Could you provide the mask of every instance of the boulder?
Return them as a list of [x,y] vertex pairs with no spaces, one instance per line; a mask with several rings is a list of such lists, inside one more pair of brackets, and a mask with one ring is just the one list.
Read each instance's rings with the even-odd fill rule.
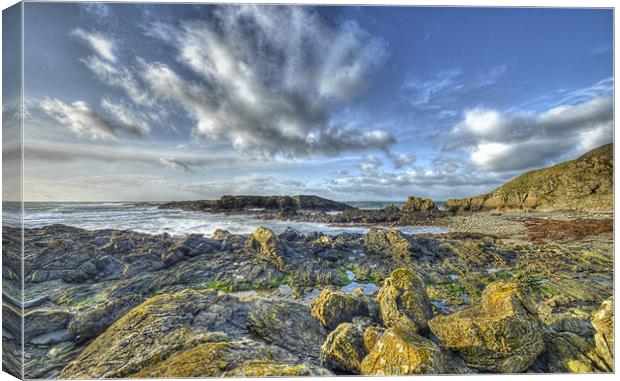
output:
[[245,315],[244,305],[229,296],[220,296],[211,291],[202,292],[189,290],[176,293],[158,295],[130,310],[84,348],[76,359],[67,364],[60,374],[60,378],[122,378],[130,376],[154,364],[158,364],[170,357],[186,351],[208,342],[219,342],[229,339],[226,335],[214,332],[220,328],[227,330],[238,338],[243,334],[236,334],[240,323],[236,317]]
[[330,329],[334,329],[340,324],[346,322],[351,322],[354,317],[368,315],[368,310],[366,305],[362,300],[344,292],[326,290],[325,288],[318,297],[311,302],[311,314],[325,326]]
[[526,293],[526,287],[516,282],[504,282],[498,281],[488,285],[484,291],[479,304],[456,313],[436,317],[429,322],[430,329],[440,340],[444,347],[457,352],[464,358],[468,366],[486,371],[506,373],[522,372],[532,365],[544,348],[541,323],[536,316]]
[[248,249],[254,253],[260,258],[273,263],[280,269],[284,269],[284,258],[286,251],[285,245],[273,231],[263,227],[258,227],[252,234],[246,245]]
[[300,355],[318,359],[321,346],[326,338],[328,332],[310,314],[309,308],[301,304],[289,302],[265,302],[260,303],[249,315],[247,320],[248,328],[268,342],[275,344],[292,352]]
[[598,310],[593,315],[592,320],[592,324],[596,332],[594,336],[596,348],[599,353],[611,370],[613,371],[614,357],[614,328],[613,324],[614,316],[614,307],[613,296],[603,302]]
[[290,376],[313,375],[325,375],[330,373],[303,364],[283,351],[251,340],[232,342],[215,342],[202,344],[196,347],[174,355],[163,361],[159,362],[131,375],[132,378],[177,378],[200,377],[251,376]]
[[363,360],[361,366],[361,374],[366,375],[386,376],[397,375],[426,374],[444,374],[467,373],[468,369],[460,363],[458,359],[445,352],[436,344],[430,340],[410,331],[405,331],[395,328],[390,328],[383,333],[367,356]]
[[320,356],[321,364],[330,369],[355,374],[360,374],[362,361],[367,353],[364,343],[364,332],[359,326],[351,323],[342,323],[333,331],[329,335],[321,348]]
[[364,245],[368,253],[379,254],[389,257],[397,261],[406,261],[410,260],[412,245],[408,237],[399,231],[394,229],[383,229],[371,228],[364,237]]
[[428,328],[428,322],[433,316],[432,310],[424,284],[420,279],[412,270],[403,268],[393,271],[389,277],[385,279],[384,283],[376,298],[379,305],[380,313],[382,319],[385,326],[389,328],[396,327],[414,332],[425,332]]

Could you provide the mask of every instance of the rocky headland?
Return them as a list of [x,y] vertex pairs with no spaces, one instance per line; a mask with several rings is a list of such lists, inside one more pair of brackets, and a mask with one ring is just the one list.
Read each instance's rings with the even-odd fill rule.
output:
[[451,212],[460,212],[490,210],[564,210],[599,211],[613,211],[613,143],[595,149],[574,160],[567,161],[554,166],[525,173],[510,181],[488,194],[461,200],[448,200],[445,205],[447,210]]

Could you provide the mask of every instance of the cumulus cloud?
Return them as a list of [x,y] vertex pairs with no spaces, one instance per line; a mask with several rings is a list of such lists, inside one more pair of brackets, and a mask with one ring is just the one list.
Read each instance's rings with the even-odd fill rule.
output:
[[360,163],[359,167],[361,171],[367,173],[376,171],[383,163],[380,159],[374,156],[370,155],[366,156],[366,157],[364,162]]
[[209,138],[227,140],[238,151],[258,151],[266,155],[280,154],[298,156],[320,153],[334,155],[343,151],[374,148],[386,150],[396,139],[387,132],[378,130],[363,131],[332,123],[330,116],[334,108],[353,99],[366,89],[371,72],[383,61],[386,54],[385,43],[363,30],[356,22],[346,21],[334,26],[323,21],[317,13],[301,7],[257,6],[231,6],[218,8],[209,22],[197,21],[182,22],[179,30],[159,27],[167,33],[157,33],[178,50],[178,60],[188,67],[198,78],[191,80],[183,78],[169,66],[159,63],[143,63],[142,78],[156,96],[179,105],[196,121],[196,132]]
[[114,52],[114,45],[112,40],[102,34],[94,32],[88,32],[78,28],[72,31],[72,35],[82,40],[86,43],[102,58],[107,61],[116,62],[117,58]]
[[505,114],[495,110],[480,108],[466,110],[462,121],[455,126],[449,139],[454,141],[445,146],[449,149],[465,149],[469,151],[471,162],[483,169],[494,171],[503,171],[524,169],[535,166],[540,166],[550,161],[583,152],[613,140],[613,99],[609,96],[601,96],[579,104],[558,106],[541,113],[527,113]]
[[390,157],[393,163],[395,168],[399,169],[406,166],[414,163],[416,159],[415,155],[400,153],[402,154],[394,154],[390,153]]

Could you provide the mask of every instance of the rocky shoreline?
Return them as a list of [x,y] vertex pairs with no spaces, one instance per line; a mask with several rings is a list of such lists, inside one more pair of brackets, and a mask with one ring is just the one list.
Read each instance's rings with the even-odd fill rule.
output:
[[[428,223],[455,228],[455,233],[432,235],[409,235],[390,229],[372,229],[366,234],[303,234],[290,228],[279,235],[261,227],[251,234],[237,235],[219,230],[212,237],[155,235],[115,230],[91,231],[60,225],[25,230],[26,350],[26,378],[167,377],[362,374],[387,375],[423,373],[528,372],[610,372],[612,364],[613,225],[609,228],[610,215],[568,212],[506,213],[481,213],[449,217],[431,207],[421,214],[419,206],[407,215],[422,214]],[[3,305],[4,315],[18,321],[18,307],[10,305],[11,289],[19,290],[19,260],[20,230],[3,227],[4,254],[8,259],[3,275],[7,296]],[[3,335],[5,348],[15,348],[16,336]],[[478,327],[477,334],[457,328],[470,325]]]

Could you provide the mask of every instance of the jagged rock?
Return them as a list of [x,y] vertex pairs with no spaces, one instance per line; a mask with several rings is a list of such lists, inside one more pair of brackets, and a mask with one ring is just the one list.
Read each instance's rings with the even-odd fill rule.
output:
[[368,315],[368,310],[366,304],[360,299],[345,293],[336,291],[332,291],[325,289],[321,293],[317,298],[312,301],[311,306],[311,314],[325,326],[330,329],[335,329],[340,323],[349,322],[356,316],[361,316]]
[[64,330],[73,314],[66,311],[48,308],[43,309],[39,309],[27,312],[24,316],[24,337],[26,342],[29,342],[33,339],[45,334]]
[[614,305],[613,296],[603,302],[598,310],[593,314],[592,323],[596,331],[594,338],[595,338],[596,349],[605,361],[609,368],[613,371],[614,357],[614,328],[613,324],[614,316]]
[[459,363],[458,359],[446,353],[436,344],[430,340],[410,331],[404,331],[394,328],[390,328],[383,333],[367,356],[363,360],[361,366],[361,373],[365,375],[387,376],[394,375],[427,374],[444,374],[467,373],[468,369]]
[[368,253],[380,254],[390,257],[397,261],[408,261],[411,255],[412,245],[409,239],[404,234],[397,230],[393,229],[383,229],[371,228],[366,234],[364,238],[364,245]]
[[70,333],[82,339],[88,339],[96,337],[102,333],[120,317],[126,312],[144,300],[141,297],[132,293],[121,298],[112,298],[103,303],[93,306],[82,311],[69,323],[68,328]]
[[606,371],[610,370],[604,361],[595,350],[593,340],[584,338],[572,332],[558,332],[550,331],[544,332],[545,350],[538,358],[531,369],[537,372],[546,373],[585,373]]
[[310,314],[310,309],[306,306],[297,303],[287,302],[261,302],[249,315],[247,320],[249,328],[267,341],[296,353],[302,354],[306,356],[318,359],[321,346],[325,340],[327,333],[323,327]]
[[219,248],[220,244],[214,240],[209,239],[201,236],[190,236],[176,242],[167,249],[161,256],[161,260],[165,265],[170,266],[187,257],[191,257],[206,253],[210,253]]
[[541,325],[525,293],[524,287],[515,282],[506,283],[498,281],[488,285],[484,291],[479,304],[459,312],[444,316],[437,316],[429,322],[430,329],[441,341],[444,347],[457,352],[464,358],[468,366],[494,372],[510,373],[521,372],[531,366],[544,348]]
[[190,290],[186,290],[178,293],[157,295],[129,311],[89,344],[74,361],[70,362],[61,372],[61,378],[121,378],[130,376],[150,365],[159,363],[171,356],[181,353],[208,342],[227,339],[226,335],[212,333],[226,329],[227,334],[240,337],[248,332],[239,331],[240,319],[247,314],[247,306],[229,296],[219,296],[213,291],[202,292]]
[[359,374],[361,370],[361,363],[367,353],[364,343],[364,332],[359,326],[351,323],[342,323],[333,331],[328,336],[321,348],[320,356],[321,364],[327,368],[355,374]]
[[401,214],[434,214],[440,212],[434,202],[430,199],[423,199],[419,197],[409,197],[401,209]]
[[282,350],[249,340],[233,342],[217,342],[201,344],[193,348],[174,355],[129,376],[133,378],[160,378],[165,377],[169,378],[206,377],[241,376],[246,374],[270,376],[303,375],[321,374],[302,364],[295,364],[296,359],[288,355]]
[[220,229],[216,229],[213,233],[212,235],[212,239],[217,241],[221,241],[226,239],[230,237],[232,235],[229,231]]
[[389,277],[385,279],[384,283],[376,298],[379,304],[380,314],[385,326],[389,328],[396,327],[414,332],[423,332],[427,330],[428,326],[428,322],[433,316],[432,310],[424,284],[414,272],[408,269],[403,268],[393,271]]
[[247,244],[248,249],[257,254],[259,258],[272,262],[279,268],[282,269],[285,263],[284,258],[286,251],[286,249],[282,241],[277,237],[273,231],[263,227],[258,227],[252,234]]

